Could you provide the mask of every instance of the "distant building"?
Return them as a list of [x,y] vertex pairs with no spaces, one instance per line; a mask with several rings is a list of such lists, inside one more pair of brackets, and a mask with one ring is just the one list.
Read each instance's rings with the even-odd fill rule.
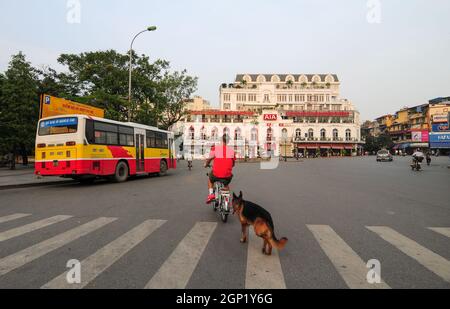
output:
[[190,99],[185,101],[186,105],[185,104],[185,109],[189,111],[196,111],[207,110],[211,109],[210,102],[206,100],[199,96],[196,96],[192,99]]
[[[450,111],[450,97],[431,99],[428,104],[424,104],[412,107],[405,107],[398,111],[393,115],[385,115],[380,117],[375,120],[378,124],[379,133],[386,133],[390,135],[395,144],[392,150],[402,150],[411,153],[417,148],[427,148],[445,153],[450,151],[450,133],[448,123],[448,114]],[[368,127],[364,128],[365,132],[372,132],[368,123]],[[374,128],[373,135],[377,136]]]
[[339,97],[339,80],[336,75],[328,74],[307,75],[303,74],[284,74],[274,75],[238,74],[233,84],[223,84],[220,88],[220,109],[190,109],[190,113],[171,129],[183,136],[184,151],[192,152],[195,158],[204,158],[212,145],[216,144],[224,134],[231,136],[231,145],[239,156],[252,158],[268,154],[275,156],[313,155],[332,156],[356,155],[360,149],[361,135],[359,113],[350,101]]

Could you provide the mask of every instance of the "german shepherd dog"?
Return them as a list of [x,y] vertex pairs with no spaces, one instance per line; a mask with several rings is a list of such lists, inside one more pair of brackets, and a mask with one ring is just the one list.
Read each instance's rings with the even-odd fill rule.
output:
[[244,200],[243,195],[241,190],[239,197],[233,193],[233,214],[238,214],[242,229],[242,234],[241,243],[247,242],[248,236],[248,226],[252,224],[256,235],[264,239],[264,245],[263,243],[262,253],[266,255],[272,255],[272,247],[276,247],[279,250],[283,249],[287,243],[288,239],[284,237],[279,240],[276,237],[274,231],[274,226],[272,218],[269,212],[257,204]]

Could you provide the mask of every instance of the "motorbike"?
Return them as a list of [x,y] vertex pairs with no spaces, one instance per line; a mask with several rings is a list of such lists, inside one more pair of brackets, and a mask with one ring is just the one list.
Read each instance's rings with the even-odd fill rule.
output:
[[[215,199],[213,203],[213,208],[214,212],[219,212],[219,215],[223,223],[227,223],[228,217],[232,211],[232,195],[230,191],[229,190],[225,190],[224,187],[225,187],[223,183],[219,181],[218,181],[214,183],[214,189]],[[209,177],[209,173],[207,173],[208,178]]]
[[431,162],[431,156],[429,155],[427,155],[426,160],[428,166],[430,166]]
[[413,171],[416,170],[416,171],[420,171],[421,169],[421,162],[423,161],[423,157],[414,157],[413,159],[413,163],[411,165]]
[[193,167],[193,165],[192,160],[188,160],[188,167],[189,171],[191,171]]

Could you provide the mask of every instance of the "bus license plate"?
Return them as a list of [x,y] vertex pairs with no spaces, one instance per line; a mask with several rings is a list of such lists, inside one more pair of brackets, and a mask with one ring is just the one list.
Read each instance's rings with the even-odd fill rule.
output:
[[56,160],[54,161],[53,162],[53,167],[58,167],[59,162]]

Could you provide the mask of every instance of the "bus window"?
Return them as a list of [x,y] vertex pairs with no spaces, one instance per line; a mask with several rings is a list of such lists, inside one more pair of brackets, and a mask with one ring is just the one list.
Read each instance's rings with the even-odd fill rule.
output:
[[38,132],[39,136],[44,136],[62,134],[67,134],[76,133],[78,128],[78,118],[72,117],[66,117],[64,118],[60,118],[48,120],[44,120],[39,123],[39,128]]
[[156,148],[156,135],[154,131],[146,131],[146,136],[147,148]]

